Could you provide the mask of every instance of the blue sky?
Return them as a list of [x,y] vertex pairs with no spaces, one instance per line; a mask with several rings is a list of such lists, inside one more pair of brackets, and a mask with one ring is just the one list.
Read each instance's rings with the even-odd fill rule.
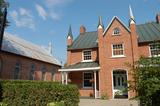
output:
[[52,41],[53,47],[53,54],[60,60],[64,63],[66,60],[66,38],[68,31],[69,25],[71,25],[74,38],[76,38],[79,34],[79,29],[80,25],[84,25],[88,31],[95,31],[97,27],[98,20],[98,16],[102,16],[103,21],[105,28],[111,20],[113,16],[117,16],[128,26],[129,15],[128,10],[129,5],[131,5],[136,22],[136,24],[140,24],[152,21],[156,21],[155,20],[156,13],[160,12],[160,0],[8,0],[9,4],[8,15],[7,17],[10,22],[10,26],[6,29],[6,33],[7,32],[31,42],[44,47],[47,47],[48,43]]

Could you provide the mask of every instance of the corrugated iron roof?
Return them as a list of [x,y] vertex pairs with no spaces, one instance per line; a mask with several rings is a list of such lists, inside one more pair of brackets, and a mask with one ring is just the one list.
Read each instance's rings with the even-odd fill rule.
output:
[[4,33],[4,35],[2,45],[2,50],[5,51],[10,52],[15,54],[24,56],[35,59],[46,62],[57,65],[61,66],[59,65],[61,65],[59,61],[51,54],[50,55],[49,51],[37,45],[22,39],[16,36],[14,36],[8,33]]
[[137,25],[137,32],[139,36],[139,43],[148,42],[150,42],[156,40],[160,40],[160,24],[159,24],[155,22],[149,22],[151,23],[140,24],[142,25]]
[[98,38],[97,33],[96,31],[92,32],[87,32],[78,36],[74,41],[72,45],[69,47],[67,48],[71,50],[72,49],[81,49],[84,48],[82,49],[89,48],[98,47],[97,38],[98,40],[97,36]]
[[64,69],[75,69],[86,68],[99,67],[99,64],[96,62],[81,62],[71,65],[68,66],[63,68]]
[[[160,24],[159,24],[155,22],[151,22],[149,23],[141,24],[136,26],[137,28],[137,33],[139,37],[138,42],[141,43],[145,42],[149,42],[157,40],[160,40]],[[98,47],[98,38],[97,31],[92,31],[94,32],[87,32],[82,35],[80,35],[74,40],[73,44],[69,47],[68,46],[68,50],[81,49],[86,49],[91,48]]]

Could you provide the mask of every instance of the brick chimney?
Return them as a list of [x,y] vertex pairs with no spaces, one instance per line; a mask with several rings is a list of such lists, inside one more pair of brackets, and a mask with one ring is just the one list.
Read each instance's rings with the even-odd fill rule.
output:
[[160,14],[159,12],[156,16],[156,22],[160,24]]
[[86,28],[82,25],[80,27],[80,34],[84,34],[86,32]]

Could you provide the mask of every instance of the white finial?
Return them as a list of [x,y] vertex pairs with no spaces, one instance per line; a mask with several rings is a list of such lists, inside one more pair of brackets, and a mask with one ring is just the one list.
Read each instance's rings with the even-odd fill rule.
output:
[[105,27],[103,25],[102,18],[103,17],[99,16],[98,29],[101,28]]
[[131,25],[133,23],[135,23],[134,20],[134,18],[131,6],[129,4],[129,9],[130,21]]
[[48,50],[51,55],[52,53],[52,43],[50,41],[48,45]]

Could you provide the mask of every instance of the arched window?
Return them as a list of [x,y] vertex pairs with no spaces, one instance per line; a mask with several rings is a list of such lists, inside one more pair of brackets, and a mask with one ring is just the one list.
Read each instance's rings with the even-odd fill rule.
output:
[[55,79],[56,69],[54,67],[51,71],[51,81],[55,81]]
[[29,74],[29,78],[30,80],[34,80],[34,76],[35,68],[35,64],[31,64],[31,68]]
[[20,78],[20,74],[21,66],[20,62],[18,62],[15,64],[14,75],[14,79],[19,79]]
[[42,75],[41,80],[46,80],[45,76],[46,78],[46,67],[43,65],[41,69]]
[[119,35],[120,34],[120,30],[117,26],[115,29],[114,27],[113,34],[114,35]]
[[55,73],[53,71],[52,74],[51,81],[55,81]]

